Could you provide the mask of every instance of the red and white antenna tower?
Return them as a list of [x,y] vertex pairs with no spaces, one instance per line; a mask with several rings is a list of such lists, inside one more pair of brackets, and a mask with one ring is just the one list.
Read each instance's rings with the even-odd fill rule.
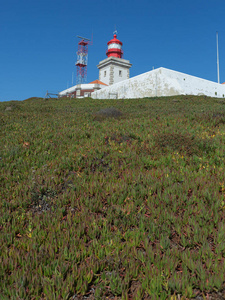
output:
[[87,79],[87,72],[88,54],[88,45],[92,45],[92,41],[91,40],[80,36],[76,36],[81,40],[78,42],[77,61],[75,65],[77,66],[77,78],[76,76],[77,84],[79,84],[86,83]]

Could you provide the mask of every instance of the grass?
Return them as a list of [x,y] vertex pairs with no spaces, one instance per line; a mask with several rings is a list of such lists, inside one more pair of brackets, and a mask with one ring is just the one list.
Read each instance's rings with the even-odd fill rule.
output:
[[224,172],[225,150],[225,110],[224,101],[205,97],[179,96],[127,100],[53,99],[45,101],[35,98],[20,102],[15,101],[0,103],[1,148],[0,153],[1,186],[0,219],[0,289],[1,299],[192,299],[223,299],[225,292],[225,179]]

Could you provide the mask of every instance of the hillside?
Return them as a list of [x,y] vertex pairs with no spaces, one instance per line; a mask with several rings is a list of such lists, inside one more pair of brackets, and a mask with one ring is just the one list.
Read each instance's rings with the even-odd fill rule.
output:
[[0,241],[0,292],[2,299],[172,299],[225,299],[225,177],[224,172],[225,150],[225,100],[204,97],[177,96],[171,97],[126,100],[60,99],[45,100],[33,98],[20,102],[14,101],[0,103],[0,129],[1,138],[0,161],[1,176],[0,181]]

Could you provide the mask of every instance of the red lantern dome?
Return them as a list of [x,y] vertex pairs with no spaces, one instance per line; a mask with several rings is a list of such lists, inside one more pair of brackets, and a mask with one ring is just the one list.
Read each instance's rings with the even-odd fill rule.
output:
[[114,56],[112,57],[122,58],[123,55],[122,46],[123,45],[122,42],[117,39],[117,35],[118,34],[114,33],[114,38],[107,43],[108,47],[108,49],[106,53],[107,56],[109,57]]

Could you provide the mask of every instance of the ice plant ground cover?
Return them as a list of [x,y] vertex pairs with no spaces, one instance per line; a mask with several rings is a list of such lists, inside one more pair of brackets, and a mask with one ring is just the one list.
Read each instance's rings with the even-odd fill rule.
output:
[[1,178],[0,226],[0,289],[1,299],[160,299],[224,299],[225,291],[225,177],[224,173],[225,151],[225,101],[206,97],[178,96],[171,97],[125,100],[59,99],[30,99],[20,102],[13,101],[0,103],[1,148],[0,159]]

